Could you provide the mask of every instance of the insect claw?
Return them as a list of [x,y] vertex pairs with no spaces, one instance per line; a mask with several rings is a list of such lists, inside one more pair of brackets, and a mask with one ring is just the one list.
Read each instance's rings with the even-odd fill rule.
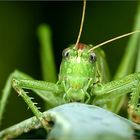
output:
[[39,104],[35,102],[36,103],[32,103],[35,105]]

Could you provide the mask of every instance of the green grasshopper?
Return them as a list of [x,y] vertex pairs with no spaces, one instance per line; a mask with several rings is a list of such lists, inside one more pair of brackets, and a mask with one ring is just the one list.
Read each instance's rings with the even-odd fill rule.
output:
[[[62,53],[63,59],[60,67],[60,71],[58,76],[58,80],[57,84],[48,82],[35,80],[28,75],[17,70],[10,74],[5,86],[2,96],[0,104],[0,122],[2,119],[3,113],[5,108],[6,102],[11,90],[11,85],[16,90],[18,94],[22,97],[34,114],[42,124],[45,129],[46,127],[46,123],[43,118],[42,114],[39,110],[35,105],[35,104],[27,94],[27,92],[23,89],[29,89],[34,91],[38,95],[46,102],[49,107],[53,107],[72,102],[77,102],[97,105],[101,107],[109,110],[113,112],[118,112],[121,106],[124,99],[124,95],[131,93],[131,98],[129,102],[129,107],[133,116],[133,112],[139,115],[140,113],[139,106],[138,101],[139,103],[140,73],[136,73],[129,75],[132,72],[129,70],[127,71],[129,64],[131,68],[132,59],[131,55],[135,54],[137,47],[138,35],[134,35],[130,40],[130,42],[120,68],[113,81],[109,82],[108,73],[109,73],[106,61],[104,52],[99,47],[102,45],[122,37],[127,36],[134,33],[134,32],[129,33],[115,38],[96,46],[81,44],[79,41],[81,30],[80,31],[76,44],[69,47],[65,49]],[[49,27],[45,26],[41,26],[39,30],[40,36],[44,36],[44,31],[49,37]],[[139,21],[136,21],[136,26],[135,24],[134,30],[138,29]],[[42,41],[43,46],[45,51],[47,49],[45,43]],[[56,73],[52,65],[52,73]],[[84,19],[82,18],[81,29],[83,24]],[[129,52],[130,49],[134,51]],[[84,10],[83,11],[83,16],[84,18]],[[45,59],[48,58],[44,55]],[[52,59],[51,55],[49,59]]]

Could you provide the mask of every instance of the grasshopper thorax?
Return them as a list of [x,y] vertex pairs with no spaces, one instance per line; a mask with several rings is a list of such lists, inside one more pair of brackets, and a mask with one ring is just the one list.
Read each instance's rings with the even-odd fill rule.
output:
[[60,81],[62,82],[65,90],[65,99],[68,99],[66,100],[72,102],[75,101],[82,102],[86,102],[87,96],[87,91],[92,83],[93,83],[96,72],[96,56],[94,52],[93,51],[89,52],[90,47],[87,45],[80,43],[76,46],[78,47],[74,47],[74,45],[70,46],[70,47],[65,49],[62,54],[63,59],[60,67],[59,80]]

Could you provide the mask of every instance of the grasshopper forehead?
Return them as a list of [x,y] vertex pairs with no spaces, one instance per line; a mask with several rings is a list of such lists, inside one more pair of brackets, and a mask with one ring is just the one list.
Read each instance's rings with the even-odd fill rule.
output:
[[82,43],[78,43],[77,47],[76,45],[77,50],[84,50],[86,47],[86,45]]

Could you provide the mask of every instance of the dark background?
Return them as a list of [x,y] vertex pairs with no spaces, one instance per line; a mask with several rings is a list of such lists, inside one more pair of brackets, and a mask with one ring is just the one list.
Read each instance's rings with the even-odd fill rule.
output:
[[[53,48],[58,72],[61,59],[61,51],[65,48],[70,44],[75,43],[78,35],[81,18],[83,1],[71,2],[73,1],[46,1],[38,2],[40,1],[32,2],[6,2],[0,2],[0,88],[1,92],[4,85],[7,77],[13,70],[18,69],[32,76],[37,79],[42,79],[41,73],[39,51],[39,43],[37,37],[37,27],[42,23],[48,23],[52,29],[53,37]],[[132,31],[133,23],[138,4],[138,2],[134,1],[126,1],[120,2],[114,1],[88,1],[87,4],[85,21],[81,39],[81,42],[89,44],[98,44],[111,38]],[[8,103],[5,114],[4,113],[3,128],[7,127],[16,123],[33,115],[30,110],[27,110],[27,106],[21,98],[17,96],[16,92],[12,92],[10,97]],[[106,53],[108,62],[113,76],[124,52],[124,50],[127,44],[128,38],[124,38],[114,42],[102,47]],[[43,104],[41,99],[36,99],[42,107]]]

